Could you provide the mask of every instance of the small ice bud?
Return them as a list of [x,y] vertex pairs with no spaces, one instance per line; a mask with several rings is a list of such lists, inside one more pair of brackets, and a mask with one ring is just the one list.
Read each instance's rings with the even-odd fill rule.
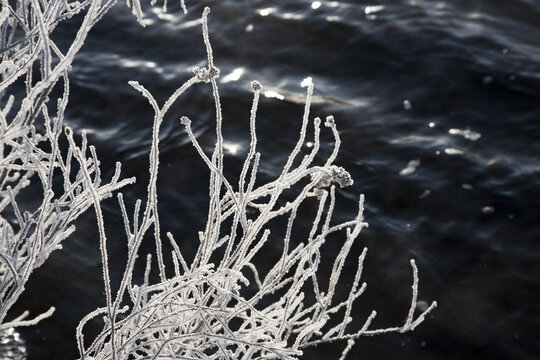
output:
[[182,117],[181,117],[180,121],[182,125],[186,126],[190,126],[191,125],[191,121],[188,117],[184,116]]
[[330,115],[326,117],[325,126],[328,127],[335,127],[335,121],[333,116],[331,115]]
[[[353,185],[353,181],[350,175],[343,167],[339,167],[332,164],[329,168],[323,170],[324,174],[315,185],[315,188],[319,188],[319,189],[323,188],[328,187],[333,183],[337,183],[341,188],[348,186]],[[312,174],[312,178],[317,175]]]
[[210,69],[196,67],[192,70],[193,72],[196,76],[198,81],[206,82],[206,83],[210,82],[213,78],[215,78],[219,77],[220,71],[219,69],[213,66],[209,68]]
[[305,78],[301,83],[301,86],[304,87],[306,87],[313,86],[313,82],[311,77],[309,77]]
[[211,67],[210,67],[208,72],[211,77],[219,77],[220,71],[219,69],[213,66]]
[[252,81],[251,84],[251,88],[253,92],[262,91],[263,89],[262,85],[257,81]]

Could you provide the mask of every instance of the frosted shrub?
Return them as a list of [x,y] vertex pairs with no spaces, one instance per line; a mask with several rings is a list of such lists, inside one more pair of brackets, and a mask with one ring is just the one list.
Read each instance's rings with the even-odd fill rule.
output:
[[[349,221],[337,224],[332,221],[336,200],[335,186],[345,187],[353,183],[347,170],[333,164],[340,148],[340,137],[333,117],[310,119],[310,111],[313,83],[309,78],[302,83],[307,93],[304,111],[297,143],[277,178],[261,185],[256,184],[261,155],[257,150],[256,117],[262,85],[254,81],[251,86],[254,95],[250,119],[250,147],[237,181],[233,182],[224,175],[224,162],[221,107],[217,80],[220,71],[214,66],[207,25],[208,7],[203,13],[203,35],[208,57],[208,68],[195,68],[194,74],[161,106],[143,85],[136,82],[129,83],[146,98],[154,111],[153,140],[150,155],[150,180],[145,204],[138,200],[131,217],[120,193],[118,198],[125,225],[128,251],[127,265],[116,294],[111,289],[106,248],[107,239],[98,199],[94,198],[102,249],[106,299],[106,306],[91,313],[82,320],[76,331],[81,359],[263,359],[268,358],[291,359],[298,358],[304,348],[324,342],[348,340],[342,359],[360,336],[395,331],[402,332],[413,330],[437,304],[433,302],[426,310],[415,316],[418,286],[417,267],[412,259],[413,278],[411,306],[405,321],[401,326],[373,330],[370,325],[377,312],[372,312],[358,329],[350,330],[353,303],[366,290],[366,284],[361,282],[362,269],[367,250],[363,250],[356,260],[357,268],[348,296],[337,301],[336,293],[347,257],[362,229],[367,225],[363,219],[363,195],[359,199],[357,215]],[[197,152],[210,170],[209,209],[205,229],[198,233],[199,247],[189,264],[171,233],[165,234],[173,249],[171,254],[163,254],[163,237],[158,215],[157,182],[159,159],[159,131],[163,120],[176,100],[191,86],[208,86],[212,86],[215,108],[217,140],[212,154],[206,154],[192,132],[190,119],[181,116],[180,120]],[[271,235],[270,222],[283,217],[286,226],[281,242],[281,256],[272,264],[261,264],[261,252]],[[321,263],[321,252],[330,236],[334,240],[337,234],[342,236],[341,248],[333,263],[328,284],[323,287],[318,274]],[[133,274],[142,240],[152,234],[156,245],[156,256],[146,256],[146,269],[142,283],[135,281]],[[293,233],[299,208],[307,202],[315,205],[317,209],[310,228],[299,238]],[[334,147],[329,157],[319,164],[315,160],[320,148],[320,133],[329,130],[334,137]],[[91,319],[103,319],[102,331],[91,339],[84,339],[85,326]],[[314,143],[311,151],[300,158],[307,138]],[[157,264],[158,281],[151,281],[152,264]],[[94,187],[90,177],[85,177],[85,187]],[[290,189],[298,189],[293,196]],[[307,134],[312,126],[315,132]]]
[[[114,4],[115,0],[60,1],[2,0],[0,14],[0,233],[0,328],[33,324],[52,313],[52,308],[28,321],[26,312],[8,323],[4,321],[7,312],[20,296],[30,275],[74,230],[73,221],[91,206],[95,208],[103,265],[106,305],[83,318],[76,330],[80,356],[87,359],[170,358],[205,359],[297,358],[305,347],[338,340],[348,340],[342,358],[351,349],[357,336],[414,329],[436,305],[415,316],[418,281],[417,269],[412,259],[413,277],[411,306],[404,325],[374,330],[369,326],[376,315],[374,310],[358,329],[350,329],[353,304],[367,286],[360,281],[367,249],[361,251],[351,289],[346,299],[338,299],[336,293],[347,257],[365,223],[363,219],[363,196],[359,200],[358,213],[354,219],[335,225],[332,220],[336,200],[335,186],[346,187],[353,183],[347,170],[333,164],[341,143],[333,117],[327,117],[323,124],[334,136],[334,150],[322,164],[315,161],[320,147],[321,118],[310,119],[310,110],[313,82],[307,78],[302,84],[308,92],[298,140],[279,176],[259,186],[257,177],[261,155],[257,152],[256,117],[262,85],[256,82],[251,85],[254,96],[250,120],[251,146],[235,184],[224,176],[221,104],[217,82],[219,70],[214,66],[207,25],[208,8],[203,15],[203,35],[208,55],[208,68],[195,68],[194,75],[160,107],[152,95],[139,83],[130,82],[149,102],[155,113],[149,171],[150,177],[146,202],[136,201],[131,217],[120,193],[118,198],[125,226],[128,250],[127,264],[118,289],[114,294],[111,288],[107,251],[107,240],[100,202],[135,179],[120,180],[120,164],[111,179],[102,178],[96,151],[87,141],[85,134],[78,141],[70,128],[64,126],[64,115],[69,95],[68,69],[92,27]],[[210,170],[209,212],[205,229],[199,233],[199,247],[193,259],[187,262],[171,233],[165,234],[174,251],[164,255],[158,211],[157,182],[159,159],[159,132],[162,121],[175,101],[188,89],[199,84],[212,86],[216,117],[216,144],[212,154],[205,153],[192,132],[190,119],[181,116],[180,120],[198,153]],[[261,254],[271,237],[271,222],[283,218],[285,225],[280,256],[273,264],[261,263]],[[81,15],[82,23],[70,46],[62,52],[51,36],[60,22],[77,14]],[[327,286],[319,278],[322,249],[328,238],[342,235],[341,248],[331,267],[331,273]],[[143,237],[154,237],[157,254],[147,256],[144,280],[139,284],[133,275]],[[299,208],[307,203],[317,208],[311,227],[301,239],[293,233]],[[90,340],[84,340],[85,324],[96,318],[104,320],[102,331]],[[127,1],[139,22],[143,24],[140,0]],[[24,201],[22,193],[40,186],[39,196]],[[158,281],[150,281],[154,256],[157,264]],[[313,141],[313,148],[301,158],[307,137]],[[24,89],[25,94],[17,98],[15,89]],[[60,146],[62,137],[67,145]]]
[[[42,265],[51,252],[61,247],[61,242],[74,231],[73,221],[95,202],[111,196],[114,191],[135,180],[120,180],[120,164],[111,180],[101,179],[99,165],[94,148],[88,145],[84,133],[81,145],[76,145],[71,129],[63,127],[65,109],[68,103],[69,91],[68,69],[92,27],[114,3],[114,1],[19,0],[15,1],[2,0],[0,15],[0,261],[0,328],[33,324],[52,313],[53,308],[32,320],[26,320],[26,313],[8,323],[4,323],[6,313],[22,293],[26,282],[34,269]],[[77,14],[83,15],[81,25],[70,46],[63,52],[51,36],[60,22]],[[32,201],[20,202],[21,194],[30,192],[34,194]],[[68,146],[61,149],[59,142],[62,137],[68,140]],[[19,90],[25,90],[25,95],[15,96]],[[41,186],[41,192],[35,190],[36,186]],[[132,4],[135,9],[138,0]],[[28,187],[32,181],[34,187]]]

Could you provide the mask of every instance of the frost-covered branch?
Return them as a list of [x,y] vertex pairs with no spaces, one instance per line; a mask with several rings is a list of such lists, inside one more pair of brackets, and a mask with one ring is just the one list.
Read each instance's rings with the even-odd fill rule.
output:
[[[418,282],[417,267],[412,259],[413,277],[411,306],[404,325],[382,329],[372,329],[371,324],[376,314],[374,310],[359,329],[350,329],[354,303],[367,287],[360,282],[367,249],[357,258],[357,270],[348,296],[344,300],[335,295],[342,282],[344,266],[361,230],[367,225],[363,218],[363,196],[359,197],[358,212],[352,220],[335,224],[332,217],[336,203],[336,183],[340,187],[351,185],[352,180],[348,172],[334,163],[340,147],[339,134],[333,117],[328,116],[324,124],[335,138],[334,149],[328,158],[318,165],[316,160],[320,147],[321,119],[309,116],[314,83],[308,78],[301,85],[307,88],[306,101],[297,142],[278,177],[260,186],[256,179],[262,155],[257,151],[256,117],[262,85],[254,81],[251,86],[254,96],[250,116],[250,147],[238,179],[234,181],[224,175],[223,157],[222,116],[217,78],[220,72],[213,63],[207,20],[209,8],[203,12],[203,39],[208,53],[208,68],[196,68],[193,75],[161,106],[144,86],[135,82],[129,83],[148,100],[155,113],[150,160],[150,181],[142,219],[139,215],[142,203],[136,202],[133,218],[129,216],[122,195],[118,197],[124,222],[128,248],[127,264],[118,292],[111,297],[111,285],[106,283],[107,305],[84,318],[78,326],[77,337],[81,359],[297,359],[305,347],[338,340],[348,340],[342,358],[350,351],[357,337],[393,331],[402,332],[414,329],[435,306],[435,302],[425,311],[415,316]],[[181,122],[197,152],[210,170],[208,219],[204,230],[199,233],[199,247],[192,261],[188,263],[171,233],[167,235],[174,251],[164,255],[158,214],[156,186],[159,158],[159,128],[172,104],[191,86],[203,86],[206,82],[212,86],[216,120],[216,141],[213,153],[207,154],[192,132],[190,119],[182,115]],[[151,283],[152,256],[147,255],[144,281],[136,283],[133,273],[141,242],[151,227],[156,245],[159,281]],[[330,279],[326,284],[320,279],[321,255],[327,241],[335,241],[339,234],[342,238],[341,247],[332,265]],[[315,207],[317,211],[309,228],[298,231],[293,230],[303,225],[296,218],[304,206]],[[84,338],[85,325],[96,317],[104,320],[102,332],[90,341]],[[271,264],[263,251],[270,240],[281,241],[281,255]],[[287,225],[281,234],[272,228],[272,220],[282,218]],[[304,144],[308,138],[315,144],[308,154],[303,154]],[[107,243],[106,233],[100,231],[102,248]],[[108,273],[107,254],[103,255],[104,273]]]
[[[73,223],[77,217],[97,202],[111,196],[113,192],[135,180],[131,179],[120,180],[120,164],[111,179],[102,179],[95,149],[87,144],[86,134],[82,133],[82,142],[79,146],[69,127],[64,130],[64,116],[68,102],[70,88],[68,74],[75,56],[81,48],[90,30],[116,1],[112,0],[89,0],[81,1],[59,0],[1,0],[0,19],[0,323],[2,327],[34,324],[34,320],[22,320],[18,318],[7,324],[3,324],[7,312],[19,297],[32,271],[43,264],[51,252],[61,247],[61,242],[74,231]],[[54,31],[60,23],[77,14],[82,15],[80,27],[67,49],[61,50],[55,42]],[[41,184],[42,195],[34,195],[31,201],[20,201],[24,192],[34,191]],[[139,0],[134,0],[128,3],[142,23]],[[66,136],[69,142],[67,148],[59,145]],[[42,315],[53,313],[49,311]]]
[[[6,313],[19,297],[32,271],[43,264],[52,251],[61,248],[61,242],[74,231],[73,221],[92,205],[94,195],[100,200],[112,196],[113,192],[134,181],[134,179],[120,179],[121,164],[117,164],[116,173],[108,180],[103,179],[99,170],[99,161],[93,147],[88,147],[85,133],[81,145],[76,145],[71,131],[68,127],[65,131],[70,142],[65,154],[58,149],[59,138],[62,134],[61,118],[51,119],[44,110],[42,114],[45,122],[45,131],[42,135],[37,133],[33,125],[25,127],[17,133],[4,132],[2,144],[4,157],[0,159],[1,169],[5,175],[0,192],[1,201],[0,236],[0,324],[4,320]],[[31,201],[19,202],[17,196],[27,190],[35,178],[40,182],[34,186],[42,185],[43,197],[34,197]],[[92,183],[85,182],[85,174],[92,175]],[[83,160],[74,157],[74,154],[81,154]],[[14,321],[13,325],[22,323]]]

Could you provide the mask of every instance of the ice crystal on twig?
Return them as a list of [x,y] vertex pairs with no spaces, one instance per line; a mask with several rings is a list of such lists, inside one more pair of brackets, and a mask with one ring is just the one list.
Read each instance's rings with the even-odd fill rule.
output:
[[[322,176],[319,176],[319,180],[315,185],[315,187],[320,189],[329,187],[333,183],[337,183],[341,188],[352,185],[353,181],[349,173],[342,167],[332,165],[325,168],[321,169]],[[315,178],[316,174],[311,174],[312,178]]]

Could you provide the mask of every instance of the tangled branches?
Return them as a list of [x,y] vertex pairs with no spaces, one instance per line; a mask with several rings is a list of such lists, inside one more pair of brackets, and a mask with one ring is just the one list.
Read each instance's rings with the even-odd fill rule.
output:
[[[353,184],[349,172],[333,164],[340,148],[340,137],[333,117],[328,116],[324,124],[334,136],[334,146],[331,154],[322,164],[315,165],[320,146],[321,118],[310,119],[311,100],[314,87],[309,77],[301,84],[308,89],[299,137],[279,176],[273,180],[258,186],[256,182],[261,156],[257,150],[256,117],[262,84],[252,82],[253,100],[250,121],[250,146],[237,182],[233,184],[224,174],[222,123],[222,114],[217,78],[220,74],[213,62],[207,24],[208,8],[203,12],[203,35],[208,55],[208,69],[199,69],[160,107],[150,92],[137,82],[131,82],[132,86],[146,98],[154,111],[153,141],[150,156],[150,180],[144,212],[140,218],[141,201],[136,203],[133,217],[128,216],[123,197],[119,194],[129,251],[127,264],[118,292],[113,295],[110,283],[106,283],[106,306],[91,313],[81,321],[77,330],[81,359],[245,359],[264,358],[297,359],[306,347],[324,342],[349,340],[342,357],[352,348],[356,337],[394,331],[402,332],[413,330],[435,306],[435,302],[419,315],[415,316],[418,287],[417,267],[412,259],[413,291],[409,313],[402,326],[372,330],[370,326],[377,313],[373,311],[360,328],[353,331],[349,330],[354,301],[365,291],[366,284],[360,282],[367,249],[356,259],[357,268],[346,300],[337,300],[336,291],[343,276],[344,264],[361,230],[367,225],[363,219],[363,195],[359,200],[357,215],[349,221],[333,224],[332,217],[336,203],[335,185],[342,187]],[[213,154],[207,155],[191,130],[192,120],[182,116],[180,120],[197,152],[210,170],[209,211],[205,229],[199,233],[199,248],[189,264],[172,234],[166,233],[174,252],[164,257],[158,212],[156,186],[159,158],[159,130],[162,122],[172,105],[188,88],[205,83],[212,85],[215,108],[217,138]],[[156,247],[156,255],[159,281],[150,282],[152,255],[147,257],[144,281],[137,285],[133,278],[133,271],[143,237],[152,229]],[[260,265],[262,253],[272,234],[268,223],[277,218],[285,218],[285,233],[281,238],[281,256],[264,271]],[[324,289],[318,275],[321,262],[321,252],[327,240],[338,234],[343,236],[341,247],[332,265],[330,279]],[[317,209],[311,226],[301,239],[292,235],[299,209],[306,202],[313,202]],[[103,330],[89,344],[83,337],[85,325],[93,318],[104,318]],[[300,159],[311,123],[314,129],[312,150]],[[284,193],[291,188],[298,189],[292,199]],[[101,245],[105,248],[107,238],[104,229],[101,233]],[[104,273],[108,274],[106,251],[103,259]]]

